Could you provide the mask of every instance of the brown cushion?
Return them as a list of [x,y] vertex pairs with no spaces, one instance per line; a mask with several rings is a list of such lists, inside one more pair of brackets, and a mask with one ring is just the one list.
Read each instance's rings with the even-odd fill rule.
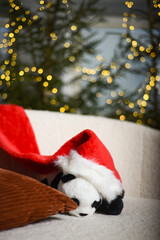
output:
[[46,218],[51,215],[57,214],[59,212],[64,213],[77,208],[77,204],[68,197],[55,189],[52,188],[41,183],[36,180],[26,176],[7,170],[0,168],[0,230],[3,230],[15,227],[26,225],[33,222]]

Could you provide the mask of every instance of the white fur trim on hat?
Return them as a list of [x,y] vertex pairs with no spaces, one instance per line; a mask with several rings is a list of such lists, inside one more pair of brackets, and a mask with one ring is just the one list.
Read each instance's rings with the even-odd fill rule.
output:
[[97,190],[102,196],[103,198],[107,199],[109,203],[117,197],[117,195],[121,195],[123,190],[121,182],[116,178],[113,172],[109,169],[103,166],[96,163],[94,159],[86,159],[84,158],[74,150],[71,150],[69,154],[64,156],[58,156],[56,161],[55,162],[56,165],[65,173],[69,173],[74,175],[77,177],[81,177],[85,179],[91,183]]

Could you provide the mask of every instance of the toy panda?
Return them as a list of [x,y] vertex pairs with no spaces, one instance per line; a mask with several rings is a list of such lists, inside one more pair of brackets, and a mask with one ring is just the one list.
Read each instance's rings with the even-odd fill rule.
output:
[[[46,179],[43,180],[43,183],[49,183],[50,186],[56,188],[65,194],[76,202],[78,206],[76,210],[68,212],[70,214],[76,216],[90,216],[96,211],[106,214],[111,215],[116,215],[120,214],[123,208],[123,201],[124,191],[122,186],[122,182],[118,172],[115,168],[112,157],[107,149],[96,135],[95,133],[90,130],[85,130],[70,140],[65,144],[62,147],[57,153],[56,158],[54,161],[55,166],[59,169],[59,173],[53,176],[52,174]],[[50,177],[52,180],[48,181]]]

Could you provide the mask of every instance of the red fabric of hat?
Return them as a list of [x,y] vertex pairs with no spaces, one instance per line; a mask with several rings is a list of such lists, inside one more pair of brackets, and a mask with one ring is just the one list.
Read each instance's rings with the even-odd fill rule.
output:
[[58,156],[67,156],[71,150],[75,150],[80,155],[87,160],[91,160],[97,164],[103,166],[112,171],[117,179],[121,181],[119,174],[116,169],[112,158],[108,150],[92,130],[85,130],[80,133],[68,141],[54,154],[50,156],[45,156],[40,154],[34,133],[32,127],[28,118],[23,108],[19,106],[7,104],[8,105],[0,105],[0,117],[1,121],[0,128],[0,159],[11,158],[22,163],[26,167],[32,170],[37,172],[46,174],[53,171],[55,167],[54,163],[57,161]]

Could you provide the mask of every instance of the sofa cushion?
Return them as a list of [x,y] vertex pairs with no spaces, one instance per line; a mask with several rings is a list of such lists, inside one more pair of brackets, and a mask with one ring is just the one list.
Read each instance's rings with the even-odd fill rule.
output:
[[31,178],[17,173],[0,168],[0,230],[3,230],[15,227],[26,225],[33,222],[46,218],[51,215],[56,214],[60,211],[64,213],[75,209],[77,206],[77,204],[65,195],[58,191],[35,180]]

